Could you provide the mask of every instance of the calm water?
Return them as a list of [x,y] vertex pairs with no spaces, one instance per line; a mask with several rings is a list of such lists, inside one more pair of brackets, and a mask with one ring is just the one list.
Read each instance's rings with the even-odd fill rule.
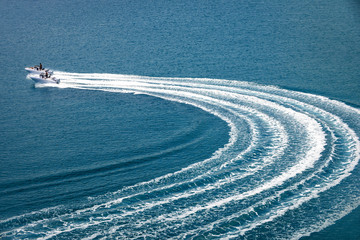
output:
[[[160,239],[229,239],[360,239],[360,169],[358,164],[360,153],[360,4],[356,1],[299,1],[292,3],[285,1],[249,2],[245,1],[95,1],[0,1],[0,59],[3,69],[0,73],[0,235],[2,239]],[[35,85],[26,75],[24,67],[40,63],[53,69],[62,82],[58,85]]]

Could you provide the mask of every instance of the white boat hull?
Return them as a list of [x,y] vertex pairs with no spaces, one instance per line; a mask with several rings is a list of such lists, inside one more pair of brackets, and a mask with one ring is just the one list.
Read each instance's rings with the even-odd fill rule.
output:
[[39,83],[54,83],[58,84],[60,83],[60,79],[56,79],[55,77],[47,78],[43,78],[39,76],[30,76],[30,77],[34,82]]

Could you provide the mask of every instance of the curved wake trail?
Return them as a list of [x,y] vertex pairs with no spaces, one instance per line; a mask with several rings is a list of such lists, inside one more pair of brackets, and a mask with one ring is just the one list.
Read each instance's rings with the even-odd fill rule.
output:
[[296,239],[322,229],[341,218],[360,205],[359,186],[355,184],[343,184],[344,180],[358,174],[357,165],[360,157],[359,124],[360,111],[344,104],[324,97],[243,82],[213,79],[173,78],[162,78],[109,74],[84,74],[56,72],[62,82],[56,87],[106,91],[124,93],[146,94],[168,100],[193,105],[226,121],[230,128],[229,141],[223,148],[217,150],[211,158],[199,161],[180,170],[149,181],[140,183],[91,200],[85,205],[73,210],[68,210],[61,207],[49,209],[7,219],[0,222],[3,237],[52,239],[51,238],[136,238],[164,239],[169,238],[248,238],[275,237],[287,239],[292,238]]

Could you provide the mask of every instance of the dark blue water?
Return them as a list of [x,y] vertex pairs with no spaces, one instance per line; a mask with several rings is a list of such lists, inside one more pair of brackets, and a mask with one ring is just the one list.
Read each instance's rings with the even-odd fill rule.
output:
[[[360,93],[360,6],[357,1],[304,1],[293,3],[278,1],[249,2],[245,1],[88,1],[84,2],[62,1],[5,1],[0,1],[0,62],[4,69],[0,73],[0,235],[4,239],[58,238],[62,239],[139,238],[157,239],[180,238],[200,239],[213,238],[257,239],[360,239],[359,135]],[[53,69],[62,82],[58,85],[34,84],[26,75],[24,67],[40,63]]]

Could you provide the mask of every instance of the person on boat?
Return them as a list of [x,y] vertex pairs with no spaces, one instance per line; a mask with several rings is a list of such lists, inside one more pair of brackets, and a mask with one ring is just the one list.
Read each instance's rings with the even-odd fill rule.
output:
[[45,78],[48,78],[49,76],[47,70],[45,73]]
[[42,70],[42,66],[41,62],[39,66],[40,70]]

